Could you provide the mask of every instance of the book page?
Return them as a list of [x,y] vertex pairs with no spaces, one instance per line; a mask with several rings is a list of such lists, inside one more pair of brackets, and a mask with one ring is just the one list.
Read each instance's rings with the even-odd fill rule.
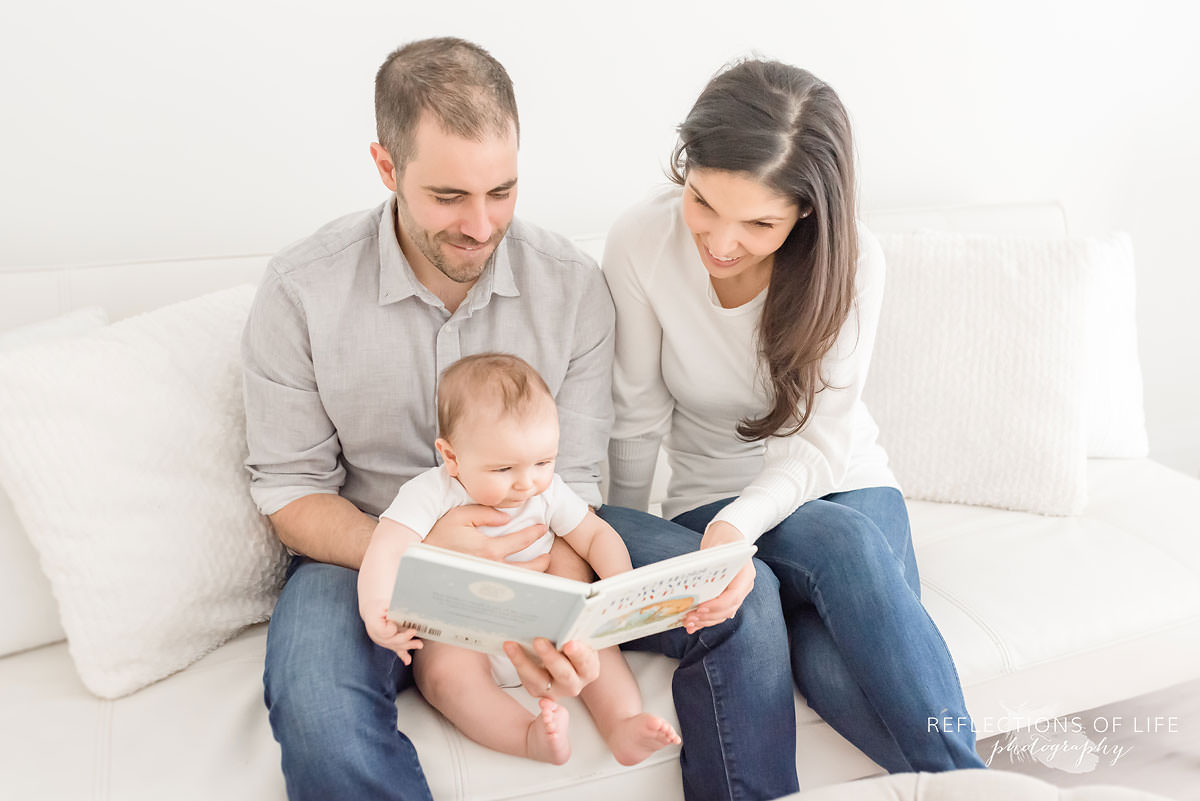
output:
[[694,552],[618,575],[592,585],[593,593],[568,637],[585,641],[593,648],[599,649],[680,626],[685,614],[699,604],[720,594],[755,551],[755,546],[747,543],[726,545]]

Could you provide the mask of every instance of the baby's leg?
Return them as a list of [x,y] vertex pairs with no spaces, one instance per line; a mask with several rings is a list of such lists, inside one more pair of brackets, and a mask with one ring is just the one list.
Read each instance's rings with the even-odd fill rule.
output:
[[659,717],[643,712],[640,691],[631,670],[617,647],[610,647],[599,652],[600,666],[599,677],[582,690],[580,696],[617,761],[624,765],[635,765],[667,745],[681,743],[680,738],[671,725]]
[[487,655],[426,640],[423,649],[414,654],[414,672],[417,685],[424,697],[467,737],[496,751],[554,764],[564,764],[570,756],[567,710],[549,699],[539,699],[540,715],[533,716],[494,683]]

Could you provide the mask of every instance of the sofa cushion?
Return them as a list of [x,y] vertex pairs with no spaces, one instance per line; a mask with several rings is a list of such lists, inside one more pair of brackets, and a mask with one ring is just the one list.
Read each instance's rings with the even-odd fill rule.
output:
[[[1200,507],[1200,482],[1145,460],[1091,460],[1088,471],[1099,492],[1079,518],[1053,518],[1007,511],[922,502],[911,504],[915,543],[930,613],[943,632],[962,674],[967,704],[984,736],[1023,724],[1013,711],[1052,717],[1088,709],[1183,681],[1200,671],[1200,537],[1195,510]],[[284,798],[278,748],[271,737],[261,688],[267,626],[258,624],[175,676],[116,702],[97,699],[80,684],[61,643],[0,659],[0,709],[5,710],[5,725],[0,726],[0,753],[11,759],[0,775],[0,797],[43,799],[114,798],[137,801],[184,795],[233,801]],[[656,801],[681,798],[676,748],[666,749],[632,770],[618,766],[606,752],[580,704],[570,700],[574,757],[561,768],[495,754],[471,743],[433,712],[415,692],[405,692],[398,701],[400,726],[413,739],[436,799],[576,799]],[[879,772],[802,704],[798,711],[798,772],[805,789]],[[675,722],[669,694],[673,660],[651,654],[629,653],[649,710]],[[1043,544],[1022,561],[1019,548]],[[65,758],[76,768],[61,770]]]
[[963,798],[975,801],[1172,801],[1165,797],[1126,787],[1091,785],[1062,790],[1047,782],[1022,774],[976,769],[933,774],[929,773],[903,773],[789,795],[777,801],[958,801]]
[[1020,727],[1033,721],[1076,712],[1187,681],[1200,673],[1200,481],[1148,460],[1088,460],[1089,502],[1081,516],[1064,518],[948,504],[912,502],[909,507],[925,605],[944,636],[964,683],[967,700],[981,737]]
[[74,339],[32,346],[0,358],[0,479],[27,530],[57,597],[71,653],[85,686],[99,695],[111,698],[129,693],[193,662],[246,625],[269,616],[282,575],[284,551],[249,498],[243,462],[246,453],[238,352],[241,330],[254,290],[245,286],[162,308]]
[[[0,487],[0,608],[8,611],[0,619],[0,655],[38,646],[63,639],[65,635],[59,622],[58,609],[49,584],[41,569],[35,552],[6,492]],[[87,307],[38,323],[0,332],[0,353],[10,352],[33,344],[76,336],[100,328],[108,322],[104,311],[98,307]]]
[[1086,437],[1083,405],[1087,287],[1093,265],[1093,245],[1084,241],[919,232],[880,236],[888,265],[887,285],[865,399],[880,428],[880,441],[907,496],[918,499],[982,505],[1060,515],[1078,514],[1086,500]]

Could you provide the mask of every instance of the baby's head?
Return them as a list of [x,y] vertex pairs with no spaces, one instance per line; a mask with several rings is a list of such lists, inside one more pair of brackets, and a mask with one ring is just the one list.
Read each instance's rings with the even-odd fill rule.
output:
[[463,358],[444,370],[438,388],[438,409],[439,437],[435,444],[452,476],[456,478],[475,502],[499,508],[517,507],[529,498],[546,490],[552,482],[559,438],[556,404],[544,380],[526,361],[508,354],[485,353]]

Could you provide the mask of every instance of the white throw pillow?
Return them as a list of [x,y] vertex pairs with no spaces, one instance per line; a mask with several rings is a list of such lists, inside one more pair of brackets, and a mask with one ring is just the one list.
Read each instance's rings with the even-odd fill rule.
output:
[[[36,553],[5,492],[0,489],[0,606],[5,612],[0,618],[0,656],[62,640],[66,636],[59,621],[58,608],[49,583],[42,571]],[[79,335],[106,325],[107,316],[101,307],[88,307],[45,321],[6,331],[0,332],[0,354],[33,344]],[[0,441],[0,450],[8,446]]]
[[38,345],[0,356],[0,477],[37,551],[57,597],[72,656],[84,684],[97,695],[117,698],[180,669],[219,646],[242,627],[268,618],[282,578],[285,551],[251,502],[243,462],[246,452],[239,341],[254,289],[248,285],[159,309],[72,340]]
[[1080,240],[1053,240],[920,232],[879,236],[887,261],[887,284],[865,400],[880,426],[880,440],[908,497],[988,506],[1058,515],[1078,514],[1086,503],[1086,439],[1083,400],[1088,280],[1093,271],[1091,246]]

